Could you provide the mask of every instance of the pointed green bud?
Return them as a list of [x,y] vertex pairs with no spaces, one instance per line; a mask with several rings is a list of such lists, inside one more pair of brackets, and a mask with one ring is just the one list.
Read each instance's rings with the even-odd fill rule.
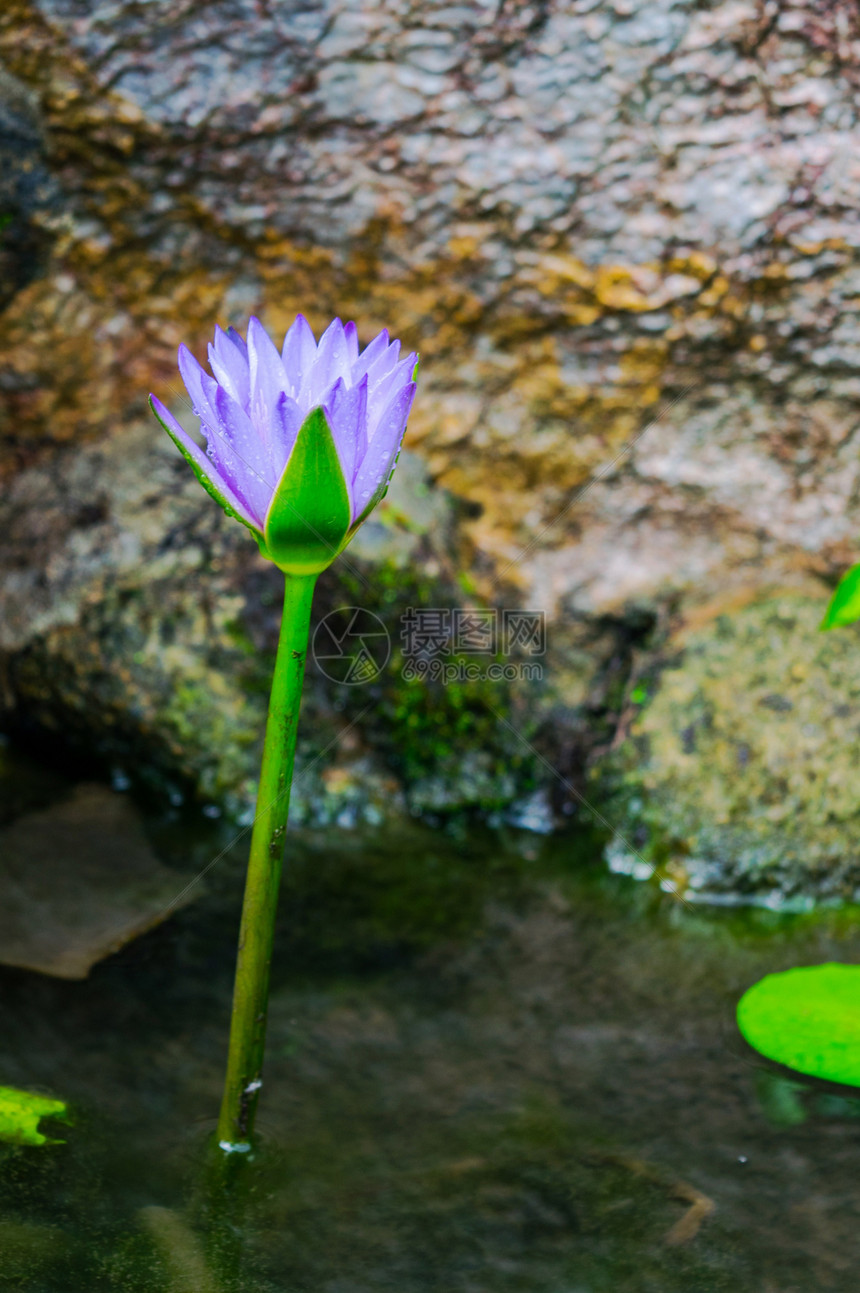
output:
[[276,488],[266,516],[262,552],[286,573],[296,575],[316,574],[329,567],[345,544],[351,525],[351,507],[349,493],[330,426],[323,408],[319,406],[310,412],[300,428],[295,444]]

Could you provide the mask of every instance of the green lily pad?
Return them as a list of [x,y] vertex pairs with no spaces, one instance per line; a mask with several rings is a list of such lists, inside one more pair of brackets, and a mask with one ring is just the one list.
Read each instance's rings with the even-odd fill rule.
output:
[[44,1116],[68,1121],[68,1107],[64,1101],[8,1087],[0,1087],[0,1142],[17,1145],[39,1145],[63,1143],[58,1140],[45,1136],[39,1129],[39,1123]]
[[860,1086],[860,966],[830,963],[818,966],[797,968],[766,976],[745,993],[737,1007],[738,1026],[745,1039],[764,1056],[799,1072],[851,1086]]

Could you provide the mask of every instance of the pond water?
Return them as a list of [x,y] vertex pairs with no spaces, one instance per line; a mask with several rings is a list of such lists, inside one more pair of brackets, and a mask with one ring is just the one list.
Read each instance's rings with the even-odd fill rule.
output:
[[[208,1149],[219,1104],[246,842],[223,823],[149,802],[143,804],[149,838],[181,888],[213,860],[195,901],[73,982],[0,967],[0,1083],[59,1096],[72,1105],[72,1125],[45,1124],[64,1144],[0,1150],[0,1288],[30,1293],[220,1293],[442,1293],[808,1293],[856,1289],[860,1250],[860,1101],[850,1091],[789,1077],[750,1052],[735,1030],[734,1007],[745,987],[766,972],[797,964],[860,959],[860,917],[854,910],[801,915],[691,907],[649,886],[609,874],[600,860],[602,840],[585,827],[560,839],[485,831],[449,832],[412,826],[388,833],[294,833],[290,842],[275,961],[259,1152],[222,1191],[213,1181]],[[19,760],[0,786],[5,820],[64,792],[62,777]]]

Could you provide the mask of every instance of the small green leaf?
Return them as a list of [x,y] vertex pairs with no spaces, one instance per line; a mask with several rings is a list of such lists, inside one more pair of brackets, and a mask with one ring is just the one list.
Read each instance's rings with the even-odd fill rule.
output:
[[328,567],[338,554],[350,529],[351,508],[348,490],[332,433],[323,408],[319,406],[309,414],[300,428],[296,441],[270,504],[265,526],[265,542],[269,557],[285,572],[298,575],[318,573]]
[[738,1026],[745,1039],[764,1056],[799,1072],[853,1086],[860,1086],[860,966],[829,963],[819,966],[798,968],[766,976],[745,993],[737,1007]]
[[39,1145],[63,1143],[46,1136],[39,1131],[39,1122],[44,1116],[68,1121],[67,1105],[63,1101],[17,1089],[0,1086],[0,1142],[19,1145]]
[[832,597],[821,625],[821,630],[826,630],[851,624],[860,619],[860,562],[849,569],[840,581]]

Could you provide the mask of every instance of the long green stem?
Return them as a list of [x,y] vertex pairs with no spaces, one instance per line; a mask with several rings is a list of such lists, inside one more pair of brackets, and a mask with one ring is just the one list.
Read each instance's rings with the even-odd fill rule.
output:
[[218,1127],[218,1140],[224,1150],[249,1149],[260,1086],[265,1037],[270,965],[306,654],[308,643],[311,604],[317,576],[286,576],[283,615],[269,706],[257,803],[244,896],[233,1001],[227,1072]]

